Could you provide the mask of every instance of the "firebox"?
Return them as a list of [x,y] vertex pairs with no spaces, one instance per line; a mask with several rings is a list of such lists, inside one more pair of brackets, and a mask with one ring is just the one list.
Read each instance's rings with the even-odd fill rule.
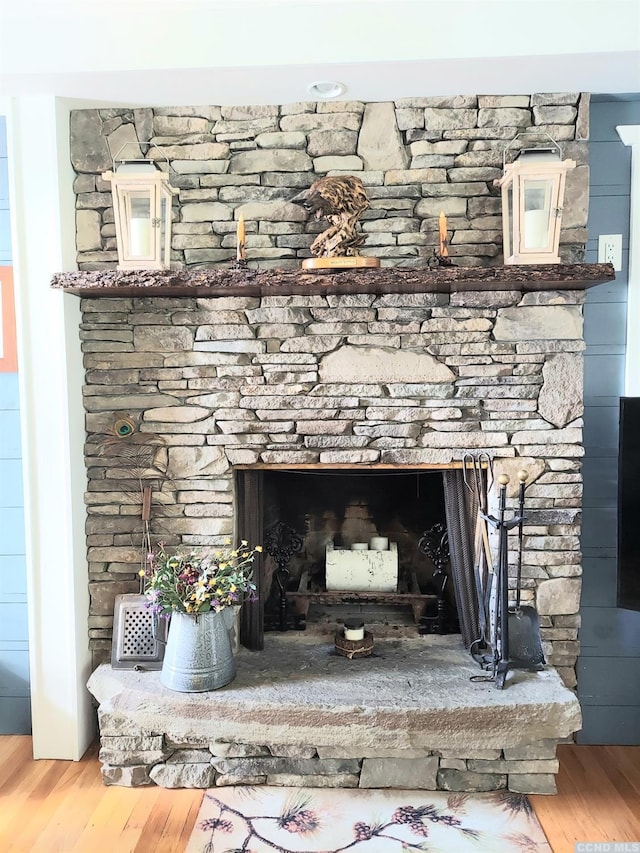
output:
[[262,648],[264,631],[304,630],[309,625],[338,624],[354,616],[384,627],[386,633],[461,633],[467,647],[477,636],[477,611],[472,566],[467,556],[472,553],[474,512],[473,499],[460,470],[429,470],[413,468],[337,468],[317,466],[299,469],[256,467],[236,470],[239,530],[244,538],[264,543],[263,559],[258,574],[258,600],[247,609],[242,633],[243,643],[251,648]]
[[455,613],[455,603],[445,573],[444,583],[434,576],[438,530],[442,541],[438,559],[446,573],[448,556],[442,475],[434,471],[364,472],[315,469],[306,471],[266,471],[264,490],[264,538],[266,554],[265,628],[303,627],[307,620],[334,615],[338,622],[345,613],[366,616],[366,621],[395,621],[404,625],[408,614],[410,621],[432,618],[438,592],[442,589],[449,612]]

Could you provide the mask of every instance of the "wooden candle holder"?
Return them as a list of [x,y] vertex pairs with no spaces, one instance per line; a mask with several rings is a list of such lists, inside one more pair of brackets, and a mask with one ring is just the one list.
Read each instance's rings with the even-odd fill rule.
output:
[[351,660],[355,657],[365,657],[371,655],[374,645],[373,635],[369,632],[365,632],[363,640],[346,640],[342,630],[337,630],[335,637],[335,649],[337,654],[344,656]]

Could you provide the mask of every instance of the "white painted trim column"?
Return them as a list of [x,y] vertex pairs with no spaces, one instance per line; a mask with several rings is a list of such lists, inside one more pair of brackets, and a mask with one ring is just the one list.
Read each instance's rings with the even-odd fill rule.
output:
[[82,451],[85,438],[82,399],[83,372],[79,338],[80,300],[49,288],[53,272],[75,269],[75,203],[69,151],[69,104],[48,95],[9,99],[7,124],[18,341],[19,374],[25,492],[25,515],[33,749],[35,758],[80,759],[94,736],[94,716],[85,683],[90,673],[87,624],[88,582],[84,532],[85,514],[83,495],[87,484]]
[[630,221],[628,280],[626,356],[625,373],[625,396],[640,397],[640,125],[616,126],[618,134],[625,145],[632,147],[631,158]]

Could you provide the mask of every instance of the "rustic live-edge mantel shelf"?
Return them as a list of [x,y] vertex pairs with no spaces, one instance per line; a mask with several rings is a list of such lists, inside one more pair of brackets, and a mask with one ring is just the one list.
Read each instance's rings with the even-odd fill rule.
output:
[[186,270],[136,270],[130,271],[108,270],[59,273],[52,278],[52,287],[84,298],[153,297],[191,297],[347,294],[362,292],[375,294],[486,291],[504,291],[581,290],[616,279],[612,264],[561,264],[557,265],[519,265],[478,268],[455,267],[417,268],[386,267],[375,269],[330,271],[266,270],[247,268],[221,268]]

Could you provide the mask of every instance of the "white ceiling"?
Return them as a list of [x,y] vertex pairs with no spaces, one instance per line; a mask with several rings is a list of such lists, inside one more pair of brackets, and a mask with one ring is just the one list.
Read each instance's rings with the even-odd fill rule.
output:
[[306,85],[318,79],[340,80],[348,87],[342,99],[372,101],[417,96],[478,93],[509,94],[557,91],[586,91],[598,94],[640,92],[640,3],[636,0],[159,0],[0,0],[0,96],[47,94],[89,102],[114,105],[277,104],[309,100]]

